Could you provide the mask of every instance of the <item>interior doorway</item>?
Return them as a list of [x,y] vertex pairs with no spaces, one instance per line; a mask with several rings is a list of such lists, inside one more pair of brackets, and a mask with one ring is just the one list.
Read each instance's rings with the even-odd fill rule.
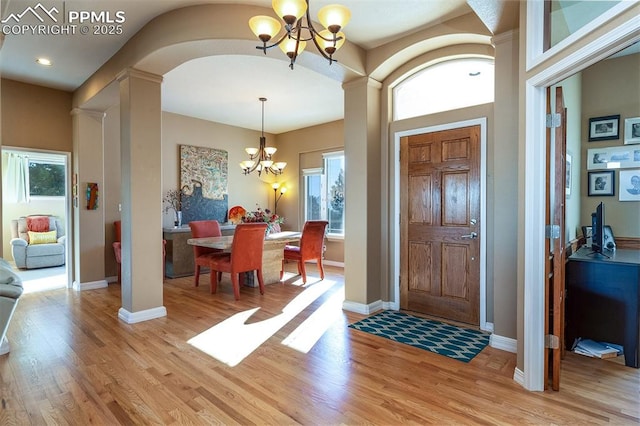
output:
[[[538,142],[545,139],[545,128],[539,124],[545,122],[546,87],[547,88],[621,50],[639,40],[640,36],[640,22],[631,20],[628,24],[617,26],[586,43],[580,45],[569,55],[562,58],[549,67],[529,77],[525,83],[526,100],[525,129],[525,143],[523,147],[526,155],[526,170],[524,174],[524,207],[527,213],[523,218],[524,230],[523,256],[528,260],[523,265],[523,317],[527,319],[523,325],[523,360],[522,379],[518,379],[527,390],[540,391],[544,389],[544,289],[545,277],[544,240],[541,236],[545,234],[544,184],[545,176],[545,145]],[[585,30],[597,33],[600,23]],[[532,32],[541,26],[528,25],[527,30]],[[537,36],[533,34],[527,34],[527,40],[537,40]],[[534,8],[539,5],[528,2],[527,7]],[[531,16],[543,16],[532,11]],[[629,5],[620,4],[621,8]],[[537,52],[534,48],[530,52]]]
[[[2,146],[2,179],[3,189],[2,194],[3,257],[14,266],[14,272],[22,279],[25,293],[71,287],[69,262],[70,258],[70,198],[69,189],[70,157],[69,153]],[[57,217],[63,229],[62,233],[67,237],[63,248],[64,263],[40,268],[31,268],[24,264],[17,265],[12,253],[11,241],[15,233],[13,221],[19,218],[34,215],[49,215]]]

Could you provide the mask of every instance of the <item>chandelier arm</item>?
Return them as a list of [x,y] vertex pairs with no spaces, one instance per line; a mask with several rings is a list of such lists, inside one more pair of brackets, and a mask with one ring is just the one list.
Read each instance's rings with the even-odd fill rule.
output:
[[[299,19],[295,27],[295,28],[291,30],[296,34],[296,41],[295,48],[293,54],[291,58],[290,69],[293,70],[294,66],[294,64],[298,56],[298,52],[299,44],[301,39],[302,29],[303,27],[301,23],[301,19]],[[308,15],[308,7],[307,9],[307,17]]]
[[[332,58],[332,55],[327,55],[324,51],[324,49],[320,46],[315,37],[312,37],[312,40],[318,51],[324,58],[328,60],[330,64],[333,62],[338,62],[337,60]],[[317,35],[320,37],[324,39],[324,37]],[[333,40],[329,40],[327,41],[331,41]]]
[[310,37],[312,40],[318,51],[324,58],[328,60],[330,64],[333,62],[337,62],[337,60],[333,59],[331,55],[327,55],[324,51],[324,49],[320,46],[315,37],[316,35],[326,41],[333,41],[333,39],[327,39],[320,35],[320,34],[315,28],[311,19],[310,14],[309,0],[306,0],[307,6],[306,14],[307,26],[306,28],[309,32],[311,36]]
[[260,163],[261,162],[255,162],[255,163],[251,168],[247,168],[243,169],[243,173],[246,175],[250,174],[251,173],[256,170],[256,169]]
[[266,55],[266,50],[269,49],[270,49],[279,45],[289,36],[289,33],[285,32],[283,36],[276,42],[270,45],[266,45],[266,42],[264,46],[256,46],[256,49],[263,50],[265,53]]

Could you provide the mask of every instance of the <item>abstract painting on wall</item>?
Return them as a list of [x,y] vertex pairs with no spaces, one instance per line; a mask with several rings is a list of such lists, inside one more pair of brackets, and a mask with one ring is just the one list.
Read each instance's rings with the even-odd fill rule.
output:
[[228,153],[224,150],[184,145],[180,145],[180,186],[183,192],[182,203],[182,223],[187,225],[190,221],[214,219],[222,223],[226,222],[228,207]]

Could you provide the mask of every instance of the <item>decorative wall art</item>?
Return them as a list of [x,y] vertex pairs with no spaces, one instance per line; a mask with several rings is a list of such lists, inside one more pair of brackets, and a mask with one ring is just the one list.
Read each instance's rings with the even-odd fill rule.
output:
[[620,115],[610,115],[612,116],[598,117],[589,119],[589,142],[598,141],[619,139],[619,127]]
[[610,171],[588,172],[588,196],[611,196],[615,195],[615,171]]
[[572,178],[572,156],[571,154],[567,152],[566,155],[566,167],[565,174],[566,172],[565,183],[565,194],[568,199],[571,194]]
[[619,186],[619,201],[640,201],[640,169],[636,170],[630,170],[620,171],[620,175],[619,177],[620,181]]
[[624,144],[640,144],[640,117],[633,118],[629,118],[625,119],[625,125]]
[[618,146],[614,147],[609,147],[592,149],[588,149],[587,154],[587,169],[592,170],[615,169],[640,167],[640,146]]
[[87,210],[96,210],[98,207],[98,197],[99,193],[98,188],[98,183],[92,182],[88,182],[86,185],[86,192]]
[[180,145],[180,186],[183,192],[182,207],[182,223],[187,224],[191,221],[213,219],[223,223],[227,222],[228,198],[228,152],[224,150],[184,145]]

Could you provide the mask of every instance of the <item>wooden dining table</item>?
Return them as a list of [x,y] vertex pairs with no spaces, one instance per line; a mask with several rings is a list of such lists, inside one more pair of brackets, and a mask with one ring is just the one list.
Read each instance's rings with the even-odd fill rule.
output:
[[[265,284],[272,284],[280,281],[280,274],[284,252],[284,247],[289,243],[300,241],[301,233],[296,231],[282,231],[284,232],[270,233],[265,237],[264,244],[262,266],[263,279]],[[186,244],[218,249],[230,252],[232,248],[233,239],[233,235],[228,236],[212,237],[192,238],[187,240]],[[247,279],[244,285],[253,286],[257,286],[257,280]]]

